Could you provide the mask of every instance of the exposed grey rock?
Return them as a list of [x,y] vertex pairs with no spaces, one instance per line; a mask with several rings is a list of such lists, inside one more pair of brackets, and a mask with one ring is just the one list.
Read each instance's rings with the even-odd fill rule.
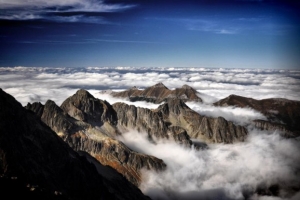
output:
[[[57,133],[74,132],[72,131],[78,130],[81,128],[80,127],[76,125],[76,121],[72,118],[59,107],[51,100],[47,100],[44,106],[40,103],[39,104],[38,102],[39,106],[43,106],[43,111],[40,117],[41,117],[42,121],[49,126],[53,130]],[[34,108],[37,103],[33,103],[33,104],[28,103],[26,107],[24,107],[30,110],[35,111]]]
[[110,104],[106,101],[103,101],[99,99],[95,98],[88,92],[86,90],[80,89],[73,95],[65,100],[60,107],[67,113],[72,117],[76,119],[81,121],[86,122],[94,126],[102,126],[104,122],[107,122],[113,125],[117,120],[116,115]]
[[226,120],[222,117],[215,118],[207,117],[201,115],[189,108],[182,100],[177,99],[173,99],[159,106],[156,111],[161,114],[164,120],[168,122],[173,126],[179,126],[186,130],[189,136],[193,139],[199,139],[203,141],[209,142],[226,143],[232,143],[236,141],[244,141],[247,134],[246,128],[238,125],[236,125],[231,122]]
[[215,106],[227,106],[248,107],[256,110],[260,112],[267,117],[267,121],[259,120],[254,120],[253,122],[255,126],[261,129],[268,130],[279,130],[284,132],[284,136],[289,137],[295,137],[300,136],[300,101],[289,100],[282,98],[273,98],[258,100],[251,98],[244,97],[235,95],[231,95],[214,103]]
[[187,85],[184,85],[180,88],[176,88],[173,90],[168,89],[164,84],[160,82],[153,86],[143,89],[138,89],[135,87],[129,89],[124,91],[118,92],[110,92],[111,95],[115,97],[127,98],[131,101],[144,101],[156,103],[161,103],[166,101],[169,99],[181,99],[184,101],[191,101],[202,102],[202,99],[197,95],[198,93],[196,90],[191,87]]
[[256,125],[254,126],[262,130],[266,130],[273,131],[277,130],[280,131],[281,135],[288,138],[291,137],[296,137],[300,135],[295,132],[293,132],[287,129],[286,125],[278,123],[266,121],[267,120],[262,120],[256,119],[258,120],[253,120],[253,124]]
[[172,140],[184,145],[189,146],[193,143],[192,142],[189,137],[185,130],[179,127],[169,127],[169,124],[163,120],[161,116],[156,112],[146,108],[142,108],[127,104],[118,102],[112,105],[117,114],[118,122],[118,126],[125,131],[133,130],[137,130],[141,132],[147,132],[149,139],[167,139]]
[[[138,186],[141,181],[141,174],[140,170],[143,168],[151,170],[163,170],[166,166],[162,160],[149,155],[141,154],[130,149],[123,143],[113,138],[114,135],[120,134],[119,130],[113,125],[117,123],[111,120],[116,113],[108,103],[95,98],[86,91],[80,90],[74,95],[63,102],[62,107],[69,108],[65,111],[59,107],[53,101],[48,100],[45,105],[41,117],[42,121],[46,124],[60,136],[61,136],[66,143],[76,151],[85,151],[94,157],[104,165],[107,165],[112,167],[125,176],[129,181]],[[67,111],[77,117],[79,116],[74,113],[82,113],[83,117],[81,121],[72,117],[66,112]],[[26,105],[26,109],[37,108],[36,103]],[[96,110],[96,116],[93,115],[94,110]],[[101,110],[105,114],[100,113]],[[72,105],[78,105],[76,107]],[[92,122],[93,124],[87,123]],[[86,103],[89,105],[84,105]]]

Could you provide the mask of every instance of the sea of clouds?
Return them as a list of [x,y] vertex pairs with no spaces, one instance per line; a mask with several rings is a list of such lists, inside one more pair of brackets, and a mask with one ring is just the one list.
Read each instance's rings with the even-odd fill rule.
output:
[[257,99],[272,98],[285,98],[293,100],[300,100],[300,70],[251,69],[185,68],[144,68],[122,67],[111,68],[107,67],[100,68],[96,67],[80,68],[50,68],[28,67],[0,67],[0,88],[14,96],[19,101],[24,105],[30,102],[40,101],[42,104],[49,99],[54,100],[59,105],[68,97],[75,93],[80,88],[86,89],[95,95],[101,90],[123,90],[135,86],[142,88],[148,87],[161,82],[170,89],[176,88],[186,84],[196,89],[204,102],[209,104],[229,95],[234,94]]
[[[141,88],[149,87],[161,82],[171,90],[186,84],[196,89],[204,103],[188,102],[188,106],[200,114],[212,117],[221,116],[228,120],[232,121],[236,124],[247,125],[254,119],[265,119],[264,115],[250,108],[222,107],[211,106],[213,102],[233,94],[257,99],[274,98],[285,98],[293,100],[300,100],[300,70],[243,69],[174,68],[133,68],[129,67],[105,68],[49,68],[27,67],[1,67],[0,72],[0,88],[13,96],[24,106],[28,103],[38,102],[45,103],[49,98],[59,105],[68,97],[72,95],[79,89],[86,89],[93,95],[112,104],[116,102],[123,102],[146,108],[156,108],[160,105],[144,102],[131,102],[126,99],[113,98],[109,95],[109,91],[121,91],[134,86]],[[199,151],[193,149],[188,149],[168,141],[156,141],[156,144],[149,142],[144,134],[132,130],[118,138],[131,148],[163,159],[167,165],[166,171],[159,173],[144,171],[141,190],[154,200],[205,199],[246,199],[244,198],[265,200],[274,199],[290,199],[295,200],[300,197],[300,193],[293,193],[287,190],[280,190],[280,197],[256,196],[254,192],[258,187],[267,187],[276,184],[284,188],[300,187],[300,138],[291,139],[284,138],[276,131],[272,132],[260,131],[250,126],[246,126],[249,132],[246,141],[233,144],[209,144],[208,149]]]
[[300,150],[299,140],[289,139],[282,138],[278,133],[265,132],[252,129],[248,137],[245,142],[230,144],[210,144],[208,149],[200,151],[188,148],[166,141],[156,141],[156,144],[150,143],[147,139],[147,135],[132,131],[122,135],[119,139],[133,149],[137,149],[143,152],[163,159],[167,166],[166,171],[157,173],[152,171],[145,171],[143,175],[144,181],[141,186],[141,190],[146,194],[156,200],[183,200],[210,199],[208,200],[223,199],[229,200],[237,199],[270,199],[291,199],[295,200],[300,197],[300,193],[292,193],[284,189],[279,191],[280,197],[257,196],[254,191],[258,188],[267,188],[273,185],[278,185],[284,188],[299,187],[300,181],[299,177],[300,163],[295,161],[300,161],[299,149]]

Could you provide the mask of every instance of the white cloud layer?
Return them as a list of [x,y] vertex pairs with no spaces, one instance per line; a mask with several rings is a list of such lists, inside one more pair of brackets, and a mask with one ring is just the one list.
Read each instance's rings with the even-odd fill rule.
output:
[[[233,94],[257,99],[274,98],[285,98],[293,100],[300,100],[300,71],[294,70],[242,69],[218,69],[196,68],[133,68],[129,67],[107,68],[98,68],[94,67],[84,68],[55,68],[3,67],[0,70],[0,87],[14,96],[25,106],[28,102],[41,101],[43,104],[46,100],[51,99],[55,101],[60,105],[64,99],[75,93],[77,89],[83,88],[89,90],[95,90],[95,92],[103,90],[124,90],[134,86],[142,88],[148,87],[160,82],[164,83],[170,90],[185,84],[189,85],[199,91],[199,96],[203,98],[205,104],[209,104]],[[205,112],[207,113],[209,108],[207,107]]]
[[202,151],[184,148],[176,144],[158,140],[156,145],[148,141],[146,135],[132,131],[123,135],[120,139],[126,144],[132,148],[157,157],[163,159],[167,165],[166,171],[158,173],[149,171],[145,171],[143,175],[145,180],[142,184],[141,188],[143,192],[155,200],[176,200],[183,199],[187,200],[196,199],[245,199],[245,195],[254,199],[290,199],[293,194],[285,194],[284,190],[280,190],[280,198],[262,197],[255,196],[254,192],[259,187],[268,187],[275,184],[285,187],[299,186],[300,182],[299,176],[300,162],[300,155],[294,152],[299,152],[300,148],[300,141],[292,139],[284,139],[277,133],[269,133],[256,130],[252,130],[245,142],[227,145],[219,144],[210,144],[209,149]]

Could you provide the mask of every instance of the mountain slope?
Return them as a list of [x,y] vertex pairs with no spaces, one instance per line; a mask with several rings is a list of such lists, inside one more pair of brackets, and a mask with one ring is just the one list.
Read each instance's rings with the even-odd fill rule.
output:
[[[32,112],[27,110],[9,94],[0,89],[0,172],[1,176],[0,181],[1,186],[5,186],[0,190],[14,199],[19,194],[25,195],[21,198],[28,197],[38,199],[67,199],[71,200],[92,199],[150,199],[141,193],[141,191],[112,169],[103,166],[98,162],[92,162],[90,157],[84,154],[80,155],[71,148],[47,126]],[[104,176],[106,168],[111,174],[111,176]],[[102,171],[102,175],[98,172]],[[14,191],[9,193],[6,191]]]
[[275,130],[277,129],[284,132],[286,137],[296,137],[300,135],[300,101],[289,100],[282,98],[273,98],[258,100],[251,98],[244,97],[235,95],[231,95],[214,103],[215,106],[230,106],[245,107],[249,107],[258,111],[265,115],[267,117],[267,121],[265,120],[253,120],[256,127],[267,130]]
[[147,133],[150,140],[160,139],[164,139],[171,140],[188,147],[192,146],[192,142],[189,137],[185,130],[179,127],[169,127],[169,124],[164,121],[158,113],[146,108],[142,108],[127,104],[118,102],[112,105],[117,114],[118,118],[118,127],[122,132],[126,132],[132,130],[136,130],[140,132],[144,132]]
[[236,141],[244,141],[244,140],[248,133],[246,129],[242,126],[236,125],[231,122],[226,120],[222,117],[214,118],[203,116],[188,107],[182,100],[176,99],[172,99],[159,106],[156,110],[162,116],[165,121],[169,123],[173,126],[177,126],[181,127],[186,130],[189,136],[194,139],[199,139],[211,143],[232,143]]
[[77,151],[84,151],[90,154],[104,165],[107,165],[112,167],[125,176],[129,181],[138,186],[141,181],[141,174],[140,170],[143,168],[150,170],[162,170],[167,166],[161,159],[133,151],[124,144],[113,137],[122,133],[116,128],[117,120],[117,115],[115,111],[109,103],[93,97],[91,94],[84,90],[78,90],[75,94],[65,100],[59,108],[53,101],[49,100],[43,105],[39,103],[28,104],[26,108],[35,112],[39,112],[43,110],[41,116],[42,121],[58,134],[70,147]]

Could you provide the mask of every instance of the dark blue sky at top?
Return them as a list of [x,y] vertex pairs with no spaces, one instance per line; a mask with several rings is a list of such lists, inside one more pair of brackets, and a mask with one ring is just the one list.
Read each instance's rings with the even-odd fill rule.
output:
[[25,2],[21,0],[0,1],[0,66],[27,66],[68,67],[107,67],[121,66],[144,67],[191,67],[256,68],[300,68],[300,5],[291,1],[278,1],[233,0],[229,1],[205,0],[192,1],[188,0],[177,1],[165,0],[156,1],[118,0],[103,1],[93,0],[31,0]]

